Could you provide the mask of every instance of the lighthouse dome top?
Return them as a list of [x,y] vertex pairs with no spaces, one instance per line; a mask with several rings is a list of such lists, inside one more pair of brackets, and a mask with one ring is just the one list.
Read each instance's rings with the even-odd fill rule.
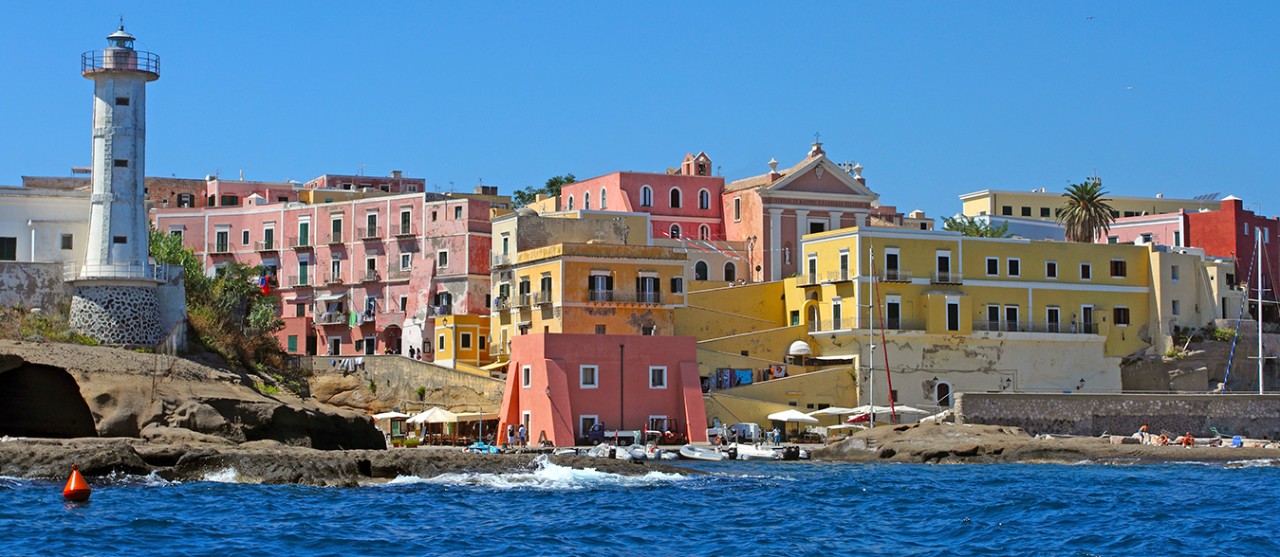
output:
[[132,50],[135,39],[136,38],[125,30],[123,24],[114,32],[106,37],[111,49],[125,49]]

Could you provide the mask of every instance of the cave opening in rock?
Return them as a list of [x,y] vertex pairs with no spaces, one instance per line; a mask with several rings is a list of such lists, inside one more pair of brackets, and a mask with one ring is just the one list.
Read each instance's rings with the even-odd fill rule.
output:
[[26,364],[0,373],[0,435],[32,437],[72,438],[97,436],[94,422],[87,403],[81,395],[76,381],[65,369],[44,365]]

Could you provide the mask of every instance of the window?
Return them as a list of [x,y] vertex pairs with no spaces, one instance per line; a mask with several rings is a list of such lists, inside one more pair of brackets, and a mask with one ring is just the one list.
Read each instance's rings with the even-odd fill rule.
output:
[[531,385],[531,366],[526,365],[521,368],[521,386],[524,388],[529,388]]
[[291,353],[296,353],[298,348],[298,339],[297,335],[289,335],[287,338],[287,351]]
[[673,187],[670,191],[669,207],[674,208],[681,208],[681,191],[677,188]]
[[1177,282],[1179,279],[1179,265],[1172,265],[1170,271],[1170,277],[1172,282]]
[[482,351],[487,349],[487,337],[481,334],[478,338],[478,349]]
[[590,205],[590,192],[585,192],[583,195],[583,210],[590,210],[591,206]]
[[885,299],[885,313],[884,328],[891,329],[897,330],[901,329],[901,296],[895,295],[888,295]]
[[306,304],[300,303],[295,304],[295,317],[305,317],[306,311]]
[[596,324],[595,327],[595,334],[600,335],[607,334],[607,326],[602,324]]
[[1181,246],[1181,231],[1173,231],[1173,242],[1174,246],[1179,247]]
[[399,234],[404,235],[412,233],[412,214],[410,209],[402,209],[400,213],[400,228],[398,232]]
[[1113,309],[1113,321],[1116,326],[1126,326],[1130,324],[1130,313],[1128,307],[1118,306]]
[[399,258],[400,262],[400,270],[406,271],[411,269],[412,253],[402,253]]
[[1107,243],[1110,244],[1118,244],[1119,239],[1118,236],[1108,236],[1107,239]]
[[472,337],[471,333],[460,333],[460,349],[470,349],[472,342]]
[[540,278],[540,291],[547,301],[550,301],[550,296],[552,289],[552,278],[549,273],[545,273]]
[[705,241],[710,240],[710,233],[709,226],[705,224],[699,226],[699,239]]
[[941,381],[935,384],[934,392],[934,396],[936,404],[941,407],[949,407],[952,405],[951,386],[948,382]]
[[460,206],[454,206],[454,220],[463,219],[463,208]]
[[127,97],[115,97],[115,104],[118,106],[130,106],[130,99]]
[[670,282],[671,286],[671,293],[683,293],[683,277],[672,277]]
[[569,196],[567,202],[567,210],[569,211],[573,211],[575,207],[574,200],[573,196]]
[[222,206],[235,206],[239,205],[239,201],[238,196],[232,195],[222,195],[219,199],[219,204]]
[[437,351],[445,351],[445,335],[439,335],[438,340]]
[[1004,307],[1005,313],[1005,331],[1016,331],[1020,330],[1019,325],[1020,321],[1019,316],[1019,307],[1015,305],[1008,305]]
[[732,262],[726,262],[724,268],[724,280],[727,282],[733,282],[737,280],[736,275],[736,265]]
[[741,197],[735,197],[733,201],[733,220],[738,223],[741,219]]
[[651,207],[653,203],[652,196],[652,189],[647,185],[642,186],[640,193],[640,206],[645,207]]
[[1091,264],[1087,263],[1080,263],[1080,280],[1091,280]]
[[941,282],[951,282],[950,263],[950,254],[949,250],[936,250],[936,272],[937,280]]
[[694,280],[703,281],[708,280],[708,265],[702,261],[698,261],[694,267]]
[[61,250],[69,250],[73,249],[73,234],[61,234]]
[[1110,274],[1112,278],[1123,278],[1127,276],[1127,263],[1123,260],[1110,260]]
[[1153,233],[1141,233],[1140,236],[1141,243],[1145,244],[1149,244],[1153,242]]
[[998,266],[999,260],[995,257],[986,257],[986,274],[989,276],[993,276],[998,275]]
[[1007,261],[1007,272],[1008,276],[1013,277],[1020,277],[1020,259],[1016,258],[1009,258]]
[[127,244],[127,236],[113,236],[113,244]]
[[1013,206],[1002,206],[1001,213],[1004,216],[1013,216]]
[[600,191],[600,209],[607,209],[607,204],[606,191],[603,187]]
[[431,213],[431,221],[434,222],[438,220],[438,211],[433,210]]
[[680,225],[676,224],[672,224],[669,233],[669,237],[673,239],[678,239],[682,237]]
[[651,366],[649,369],[649,387],[652,389],[663,389],[667,388],[667,368],[664,366]]
[[183,193],[177,195],[177,206],[180,208],[190,208],[194,206],[194,196],[190,194]]
[[1047,279],[1056,279],[1058,276],[1058,269],[1056,261],[1046,261],[1046,268],[1045,273]]
[[832,326],[831,328],[837,330],[842,328],[841,324],[842,316],[842,301],[839,299],[832,299],[832,310],[831,314]]
[[1060,316],[1061,312],[1059,306],[1050,306],[1046,308],[1046,332],[1056,333],[1060,331]]
[[250,230],[246,229],[242,231],[242,245],[247,246],[250,244]]
[[958,298],[948,297],[946,301],[947,306],[946,309],[947,313],[946,317],[947,321],[946,326],[947,331],[960,331],[960,304]]
[[598,415],[580,415],[579,418],[580,424],[577,436],[581,438],[586,437],[599,420]]
[[1176,316],[1180,315],[1180,304],[1179,300],[1171,300],[1171,311],[1172,315]]
[[800,314],[798,310],[794,310],[789,313],[789,322],[791,326],[796,326],[800,324]]
[[1021,216],[1026,217],[1030,217],[1032,216],[1032,212],[1031,207],[1026,206],[1022,206],[1024,207],[1021,207]]
[[1045,218],[1047,218],[1051,216],[1050,208],[1046,207],[1042,207],[1041,209],[1040,207],[1040,217]]
[[598,388],[598,366],[594,365],[580,365],[580,388],[587,389],[591,389]]
[[119,168],[127,168],[129,165],[127,159],[113,159],[113,166]]
[[17,237],[0,237],[0,261],[16,261]]
[[437,264],[438,268],[444,268],[448,267],[448,252],[444,250],[437,251]]
[[708,190],[704,189],[699,191],[699,209],[706,210],[710,209],[710,195]]
[[407,312],[407,304],[408,296],[399,296],[399,307],[401,312]]

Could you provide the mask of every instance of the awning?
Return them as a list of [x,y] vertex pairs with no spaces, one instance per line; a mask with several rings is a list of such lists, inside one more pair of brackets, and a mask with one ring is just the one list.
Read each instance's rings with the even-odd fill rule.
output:
[[342,299],[346,297],[346,293],[339,293],[337,294],[330,294],[319,296],[316,299],[318,302],[331,301]]
[[817,356],[809,358],[822,361],[833,361],[848,360],[852,360],[853,356],[852,355],[844,356],[834,355],[829,356]]

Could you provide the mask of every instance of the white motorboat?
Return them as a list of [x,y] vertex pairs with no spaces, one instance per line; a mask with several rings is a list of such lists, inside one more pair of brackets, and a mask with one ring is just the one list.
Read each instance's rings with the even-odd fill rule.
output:
[[778,451],[768,448],[764,448],[750,444],[734,444],[730,446],[730,451],[736,451],[736,458],[739,460],[778,460],[782,458]]
[[694,460],[717,461],[722,461],[727,459],[728,455],[716,449],[706,447],[702,447],[686,444],[680,448],[679,452],[681,457]]
[[622,448],[606,443],[602,443],[587,450],[587,456],[598,458],[615,458],[621,460],[633,460],[633,455],[626,448]]

